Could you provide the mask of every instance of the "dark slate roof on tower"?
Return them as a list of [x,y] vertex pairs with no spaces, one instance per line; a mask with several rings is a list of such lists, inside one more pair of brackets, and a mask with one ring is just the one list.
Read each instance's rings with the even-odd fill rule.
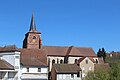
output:
[[34,31],[32,32],[36,31],[36,27],[34,19],[34,15],[32,14],[31,22],[29,31]]

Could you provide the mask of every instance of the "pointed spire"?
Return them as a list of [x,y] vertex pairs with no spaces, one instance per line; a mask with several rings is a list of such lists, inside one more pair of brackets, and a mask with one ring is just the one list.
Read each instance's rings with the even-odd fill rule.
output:
[[29,31],[36,31],[36,27],[34,19],[34,15],[32,14],[31,22]]

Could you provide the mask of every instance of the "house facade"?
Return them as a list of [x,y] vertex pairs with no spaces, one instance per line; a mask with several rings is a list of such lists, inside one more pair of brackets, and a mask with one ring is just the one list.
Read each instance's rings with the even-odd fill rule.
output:
[[75,64],[54,64],[51,71],[51,80],[81,80],[81,71],[80,67]]
[[[96,64],[96,61],[91,57],[84,57],[79,59],[78,59],[77,63],[82,70],[82,78],[84,78],[90,70],[91,71],[93,72],[94,70],[94,64]],[[97,63],[98,63],[98,62],[97,61]]]
[[0,53],[0,80],[20,80],[20,74],[21,76],[20,67],[20,51],[13,49],[13,48],[9,50],[10,49],[6,49],[10,47],[3,47],[5,48],[1,48]]

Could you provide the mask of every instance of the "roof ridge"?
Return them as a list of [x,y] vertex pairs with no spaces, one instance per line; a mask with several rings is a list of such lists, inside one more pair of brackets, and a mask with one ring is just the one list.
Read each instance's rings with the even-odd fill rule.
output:
[[76,48],[84,48],[89,49],[87,48],[92,49],[94,48],[90,47],[86,47],[78,46],[73,46]]
[[11,47],[12,48],[17,49],[16,45],[7,45],[2,48],[7,48]]
[[71,47],[69,46],[62,46],[50,45],[45,45],[42,47]]

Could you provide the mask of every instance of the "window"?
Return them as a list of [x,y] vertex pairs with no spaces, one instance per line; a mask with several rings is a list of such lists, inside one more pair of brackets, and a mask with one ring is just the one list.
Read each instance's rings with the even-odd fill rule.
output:
[[62,58],[60,61],[61,65],[63,62]]
[[80,64],[77,64],[77,66],[80,66]]
[[90,66],[89,69],[90,70],[92,70]]
[[85,70],[84,66],[83,68],[82,66],[82,70]]
[[27,72],[29,72],[29,68],[27,68]]
[[96,63],[98,63],[98,60],[96,58]]
[[38,68],[38,72],[41,72],[41,68]]
[[14,79],[15,75],[15,73],[13,72],[8,72],[8,78]]
[[77,75],[77,77],[80,77],[80,72],[78,72]]
[[19,59],[19,56],[15,56],[15,58]]
[[75,63],[77,63],[77,59],[75,59]]
[[74,78],[74,74],[71,74],[71,78]]
[[88,64],[88,60],[86,60],[86,64]]
[[19,66],[15,66],[15,69],[19,69]]
[[36,39],[36,36],[33,36],[33,39]]
[[55,61],[53,58],[52,62],[52,66],[55,62]]

